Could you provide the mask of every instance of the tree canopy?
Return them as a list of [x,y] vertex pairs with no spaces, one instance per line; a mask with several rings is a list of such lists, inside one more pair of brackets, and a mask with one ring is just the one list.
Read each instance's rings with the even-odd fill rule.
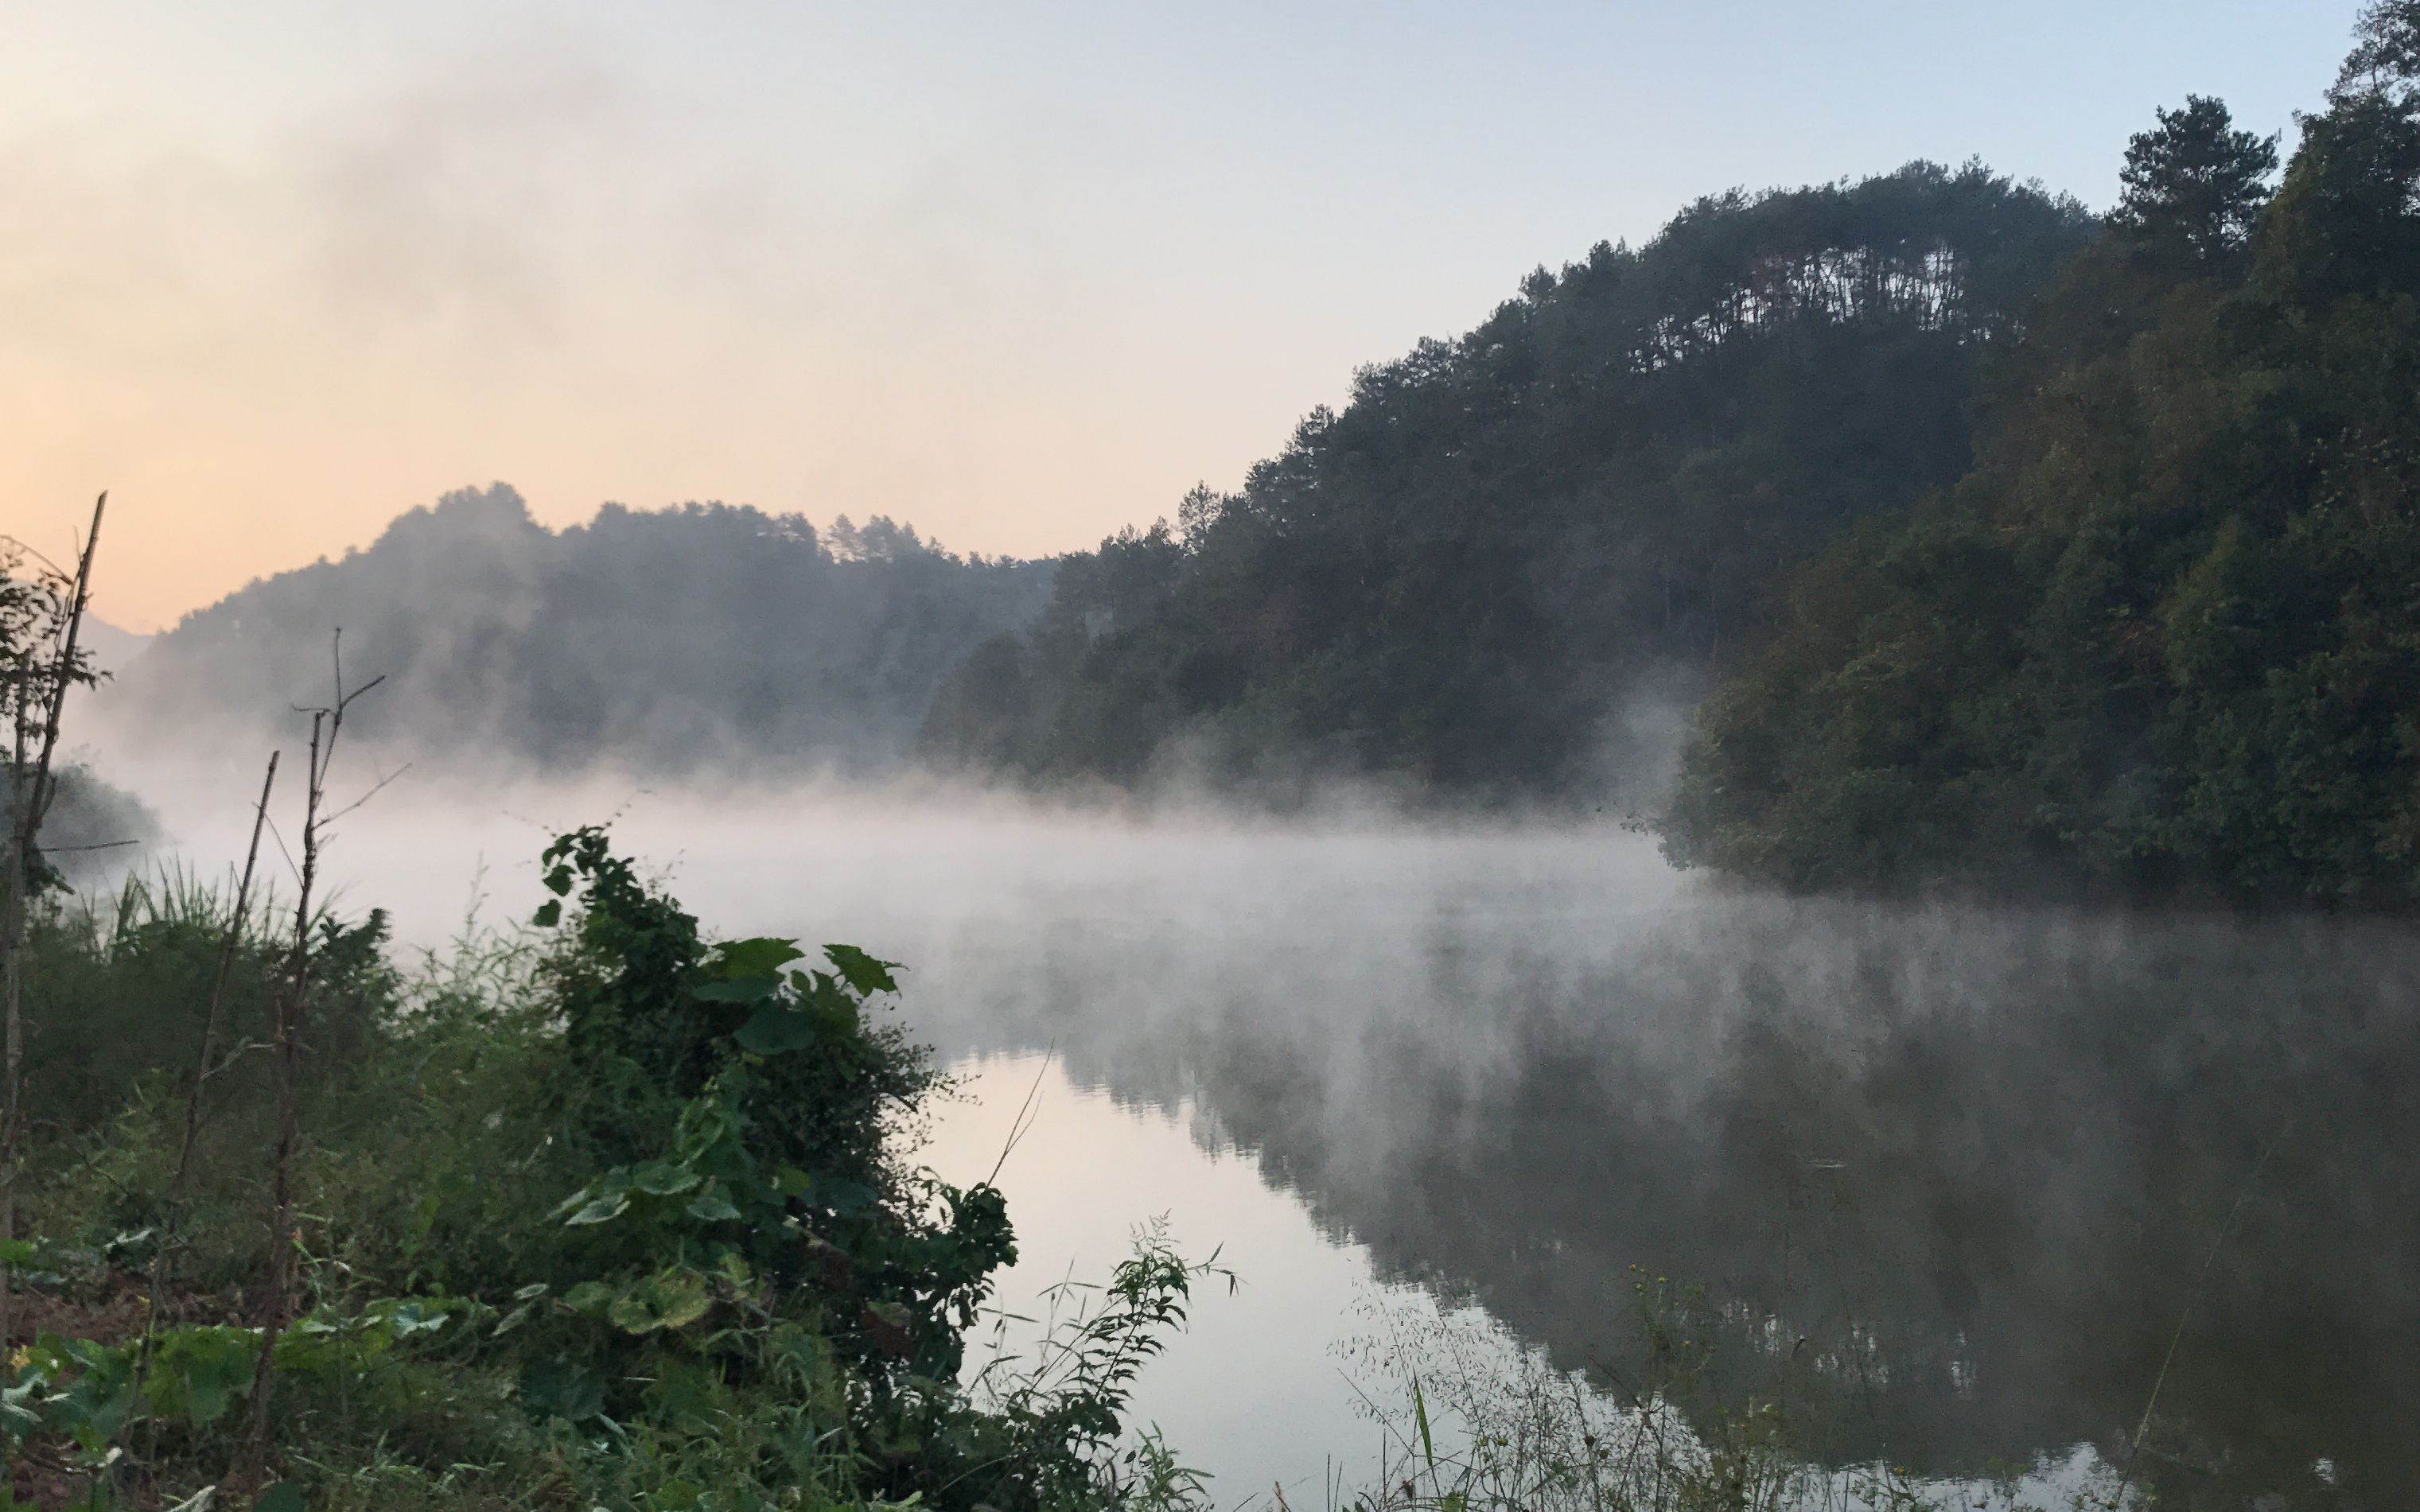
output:
[[1966,406],[1979,363],[2092,225],[2079,206],[1983,170],[1919,163],[1857,183],[1699,200],[1640,249],[1602,244],[1558,272],[1540,268],[1477,330],[1359,372],[1342,410],[1317,409],[1231,494],[1198,487],[1180,503],[1175,525],[1126,532],[1063,563],[1049,606],[1032,628],[990,642],[944,687],[923,730],[929,753],[999,770],[1128,779],[1188,763],[1231,780],[1306,769],[1398,775],[1467,795],[1516,795],[1594,781],[1629,760],[1617,735],[1622,702],[1647,681],[1696,678],[1769,635],[1784,609],[1777,584],[1851,518],[1898,509],[1960,475],[1971,460]]
[[1915,510],[1855,527],[1793,581],[1788,625],[1704,709],[1668,826],[1675,856],[1795,886],[1895,887],[1942,877],[2399,907],[2420,902],[2420,7],[2402,0],[2369,10],[2327,110],[2301,121],[2301,140],[2273,199],[2257,195],[2265,145],[2233,130],[2220,105],[2197,98],[2134,142],[2122,212],[2029,317],[2021,351],[1986,389],[1977,467]]
[[554,532],[536,523],[512,488],[461,489],[397,518],[371,548],[261,581],[186,619],[127,669],[111,697],[149,722],[186,728],[285,726],[290,705],[326,701],[332,632],[342,628],[345,664],[357,680],[383,674],[390,686],[359,708],[360,732],[426,750],[572,766],[602,761],[656,769],[882,765],[901,757],[938,681],[986,639],[1031,617],[1048,592],[1049,564],[956,556],[882,516],[858,527],[842,517],[825,536],[801,517],[714,502],[645,512],[608,503],[589,523]]

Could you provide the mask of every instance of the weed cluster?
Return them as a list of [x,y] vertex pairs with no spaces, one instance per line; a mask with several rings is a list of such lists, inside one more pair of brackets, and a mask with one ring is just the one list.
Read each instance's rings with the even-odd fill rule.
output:
[[[592,828],[563,837],[544,857],[552,901],[531,930],[467,936],[411,969],[393,963],[380,919],[315,922],[306,952],[190,883],[132,887],[105,911],[50,904],[30,935],[34,1021],[46,1026],[30,1082],[58,1112],[28,1148],[23,1197],[31,1238],[2,1252],[22,1304],[0,1370],[0,1507],[601,1508],[675,1512],[859,1506],[1021,1509],[1193,1506],[1202,1489],[1155,1437],[1126,1432],[1127,1392],[1203,1274],[1155,1234],[1034,1360],[959,1383],[965,1337],[1016,1240],[997,1188],[951,1186],[901,1158],[899,1134],[944,1080],[881,1011],[897,988],[893,966],[853,948],[765,938],[718,942]],[[263,1242],[262,1153],[282,1118],[259,1064],[287,961],[310,961],[311,1053],[291,1183],[293,1300],[285,1312]],[[228,959],[221,1055],[190,1066],[213,962]]]

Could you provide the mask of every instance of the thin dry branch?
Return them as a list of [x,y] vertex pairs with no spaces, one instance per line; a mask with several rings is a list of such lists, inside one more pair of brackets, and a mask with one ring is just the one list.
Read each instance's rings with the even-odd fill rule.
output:
[[208,1003],[193,1088],[189,1095],[178,1158],[171,1176],[168,1197],[171,1218],[188,1175],[200,1127],[204,1086],[212,1074],[227,984],[249,915],[251,896],[263,830],[281,755],[273,750],[268,763],[232,913],[221,943],[221,949]]
[[150,1366],[162,1296],[166,1288],[168,1266],[180,1227],[180,1203],[201,1129],[207,1083],[235,1057],[215,1065],[226,988],[250,914],[251,893],[268,810],[281,754],[273,750],[268,761],[246,856],[233,906],[223,939],[207,1008],[193,1085],[189,1091],[179,1151],[166,1190],[161,1228],[147,1280],[142,1344],[134,1367],[137,1392]]
[[330,704],[309,709],[310,726],[299,886],[287,976],[275,1000],[274,1063],[278,1118],[272,1158],[269,1233],[270,1284],[255,1372],[250,1429],[239,1453],[236,1480],[257,1486],[267,1470],[271,1416],[274,1350],[295,1310],[297,1241],[291,1169],[299,1145],[302,1064],[309,1003],[313,908],[322,847],[333,817],[325,811],[327,781],[349,706],[385,681],[381,676],[349,691],[344,684],[340,628],[331,640],[334,694]]
[[[14,761],[10,775],[12,811],[4,874],[0,874],[0,1015],[5,1015],[5,1066],[0,1066],[0,1243],[15,1240],[20,1149],[24,1124],[23,1091],[23,957],[34,848],[51,800],[50,783],[68,692],[76,680],[78,642],[83,620],[90,603],[91,573],[108,497],[105,490],[96,500],[91,526],[83,544],[57,656],[47,687],[39,742],[29,782],[26,773],[28,733],[24,713],[33,687],[31,656],[21,665],[15,707]],[[0,1264],[0,1348],[13,1336],[13,1271]]]

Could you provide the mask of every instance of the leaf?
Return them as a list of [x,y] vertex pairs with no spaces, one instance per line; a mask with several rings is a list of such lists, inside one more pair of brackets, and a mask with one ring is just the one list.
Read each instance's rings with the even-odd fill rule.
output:
[[690,1512],[700,1505],[705,1494],[701,1489],[685,1480],[675,1479],[666,1482],[653,1492],[649,1499],[650,1512]]
[[253,1512],[306,1512],[306,1503],[297,1483],[287,1481],[271,1486],[255,1501]]
[[847,1216],[862,1211],[874,1204],[876,1195],[872,1188],[857,1181],[832,1177],[816,1177],[814,1181],[811,1200],[839,1215]]
[[894,1301],[866,1303],[858,1321],[868,1338],[887,1353],[903,1360],[915,1350],[915,1319],[906,1306]]
[[734,1036],[734,1040],[744,1051],[762,1056],[773,1056],[803,1048],[813,1043],[816,1038],[816,1028],[811,1018],[776,1003],[768,1003],[758,1010]]
[[632,1173],[631,1183],[635,1190],[653,1196],[671,1196],[689,1191],[699,1185],[702,1179],[696,1172],[668,1161],[658,1160],[644,1163]]
[[398,1303],[386,1317],[385,1322],[395,1337],[400,1339],[418,1333],[428,1333],[442,1330],[448,1323],[452,1315],[442,1307],[431,1307],[416,1300]]
[[705,1317],[714,1306],[714,1297],[704,1277],[693,1272],[683,1270],[665,1273],[657,1288],[656,1300],[663,1317],[659,1326],[665,1329],[679,1329]]
[[878,959],[854,946],[832,943],[825,947],[826,957],[841,975],[861,997],[877,992],[897,992],[897,984],[892,973],[900,964]]
[[154,1227],[147,1227],[137,1229],[121,1232],[105,1243],[101,1249],[102,1256],[127,1269],[134,1269],[157,1247],[158,1232]]
[[0,1267],[18,1269],[31,1267],[37,1258],[37,1247],[33,1242],[26,1241],[8,1241],[0,1243]]
[[553,928],[559,924],[562,912],[562,902],[558,899],[548,901],[535,912],[532,921],[536,928]]
[[705,1316],[713,1307],[713,1297],[701,1274],[682,1268],[672,1268],[638,1282],[623,1293],[608,1311],[609,1320],[628,1334],[638,1335],[680,1329]]
[[236,1396],[248,1395],[253,1385],[259,1340],[253,1330],[225,1327],[191,1326],[167,1331],[160,1336],[146,1395],[154,1410],[164,1415],[180,1416],[196,1428],[209,1426],[224,1415]]
[[[573,874],[569,865],[557,863],[548,872],[543,880],[544,886],[559,898],[567,894],[573,884]],[[562,848],[558,846],[549,848],[548,858],[552,859]]]
[[720,1192],[709,1190],[689,1203],[686,1210],[690,1215],[704,1222],[719,1222],[738,1220],[743,1214]]
[[608,1222],[627,1211],[629,1204],[627,1195],[608,1193],[596,1197],[565,1221],[567,1226],[589,1226]]
[[551,1220],[568,1220],[575,1213],[604,1200],[624,1196],[630,1185],[630,1173],[627,1167],[615,1167],[575,1192],[556,1206],[550,1214]]
[[560,1416],[577,1423],[602,1413],[605,1403],[605,1380],[586,1363],[565,1358],[534,1362],[524,1367],[518,1386],[525,1407],[537,1415]]
[[790,940],[769,937],[758,937],[725,943],[720,947],[710,966],[726,980],[772,976],[790,962],[802,958],[806,952]]
[[593,1314],[603,1308],[615,1295],[612,1288],[600,1281],[591,1280],[578,1284],[566,1293],[562,1300],[565,1305],[577,1313]]
[[774,995],[780,989],[780,979],[770,976],[760,976],[708,983],[694,989],[692,995],[697,1000],[706,1002],[741,1003],[753,1002]]

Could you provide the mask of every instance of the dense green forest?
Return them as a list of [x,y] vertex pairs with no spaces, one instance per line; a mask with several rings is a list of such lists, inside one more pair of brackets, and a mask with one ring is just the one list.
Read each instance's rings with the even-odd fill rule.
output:
[[1625,697],[1648,681],[1687,685],[1770,634],[1785,609],[1778,583],[1851,518],[1900,510],[1970,465],[1968,402],[1981,360],[2092,227],[2081,207],[1985,171],[1919,164],[1859,183],[1699,201],[1641,249],[1602,245],[1558,274],[1541,269],[1479,329],[1360,373],[1342,411],[1318,410],[1232,495],[1195,490],[1173,526],[1126,532],[1063,563],[1054,596],[1033,627],[986,643],[940,694],[923,733],[934,757],[1045,777],[1087,774],[1125,781],[1177,762],[1230,780],[1301,768],[1395,775],[1471,795],[1601,786],[1627,759],[1614,729]]
[[515,490],[500,486],[458,492],[398,517],[371,548],[260,581],[187,618],[132,664],[103,698],[148,728],[256,733],[286,726],[292,705],[320,702],[328,689],[330,633],[342,628],[347,667],[389,683],[360,713],[360,734],[430,751],[575,766],[601,760],[662,770],[752,764],[862,767],[896,759],[912,734],[937,683],[988,637],[1030,618],[1048,593],[1049,564],[958,556],[882,517],[858,527],[843,517],[820,532],[802,518],[713,503],[646,512],[607,504],[590,523],[554,532],[536,523]]
[[1794,887],[1892,887],[1941,880],[2403,906],[2420,898],[2420,4],[2393,0],[2363,14],[2355,50],[2278,177],[2278,143],[2240,130],[2214,99],[2165,111],[2126,148],[2121,203],[2105,218],[1986,173],[1917,165],[1859,184],[1700,201],[1639,250],[1603,246],[1558,274],[1540,270],[1477,331],[1362,372],[1342,411],[1318,410],[1232,495],[1196,489],[1176,518],[1066,561],[1039,620],[984,645],[938,696],[922,738],[933,757],[1034,776],[1143,779],[1169,768],[1232,781],[1307,770],[1401,777],[1451,795],[1645,797],[1622,718],[1651,699],[1705,700],[1662,825],[1674,858]]
[[1787,625],[1704,709],[1670,819],[1675,856],[1793,886],[1887,887],[1932,877],[2009,879],[2397,907],[2420,902],[2420,3],[2394,0],[2365,14],[2355,50],[2270,195],[2275,145],[2236,130],[2214,100],[2165,113],[2127,151],[2123,205],[2026,317],[2024,339],[1984,387],[1976,468],[1914,511],[1875,517],[1850,532],[1793,583]]

